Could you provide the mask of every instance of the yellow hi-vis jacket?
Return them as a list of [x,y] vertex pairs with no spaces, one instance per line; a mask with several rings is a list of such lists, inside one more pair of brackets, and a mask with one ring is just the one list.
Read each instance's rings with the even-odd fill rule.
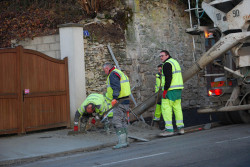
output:
[[79,112],[81,116],[86,112],[85,109],[85,108],[88,104],[93,103],[95,106],[95,113],[98,113],[99,115],[103,115],[103,113],[109,109],[108,106],[107,101],[106,103],[105,97],[101,94],[93,93],[89,95],[81,105],[78,110],[78,112]]
[[161,74],[157,73],[156,76],[156,80],[155,89],[155,93],[159,91],[162,86],[161,81]]
[[115,69],[108,75],[107,80],[107,90],[106,97],[111,100],[113,99],[113,89],[111,87],[109,77],[112,72],[115,72],[119,74],[121,78],[120,80],[120,84],[121,88],[118,98],[120,98],[128,96],[131,94],[130,84],[129,82],[129,78],[121,71],[117,69]]
[[[174,59],[173,58],[169,58],[163,65],[164,67],[164,64],[168,62],[169,63],[171,64],[172,68],[172,80],[170,86],[168,90],[170,91],[171,90],[178,89],[182,89],[184,88],[182,75],[180,66],[178,62]],[[164,89],[165,82],[165,76],[163,71],[163,67],[162,69],[162,82],[163,86],[162,84],[162,89],[163,91]]]

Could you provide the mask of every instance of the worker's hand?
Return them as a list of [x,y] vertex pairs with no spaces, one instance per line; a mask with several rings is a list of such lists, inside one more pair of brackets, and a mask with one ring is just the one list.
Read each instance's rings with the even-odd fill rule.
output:
[[74,131],[78,131],[78,122],[74,122]]
[[117,103],[119,102],[115,99],[113,99],[111,103],[112,105],[112,107]]
[[163,93],[163,98],[166,99],[167,90],[164,90]]

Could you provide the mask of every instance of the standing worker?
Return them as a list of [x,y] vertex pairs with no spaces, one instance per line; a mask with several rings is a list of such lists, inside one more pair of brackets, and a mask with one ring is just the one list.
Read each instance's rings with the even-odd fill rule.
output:
[[113,110],[113,118],[112,122],[117,134],[118,138],[118,144],[112,148],[117,149],[128,146],[127,135],[128,137],[127,128],[127,124],[125,119],[126,115],[126,113],[129,109],[129,100],[125,100],[123,99],[128,98],[131,93],[129,80],[127,76],[121,71],[117,69],[110,63],[106,63],[103,65],[103,69],[105,73],[108,77],[107,78],[107,91],[106,95],[108,99],[112,99],[111,103],[113,107],[120,100],[124,100],[118,105]]
[[[100,126],[95,122],[100,122],[100,118],[99,117],[103,115],[103,113],[109,109],[106,101],[104,96],[102,94],[92,93],[87,97],[76,112],[75,114],[74,123],[74,131],[78,131],[78,123],[80,118],[80,122],[85,125],[85,129],[83,130],[87,130],[91,128],[93,126],[91,125]],[[106,130],[107,132],[107,129]]]
[[159,135],[164,137],[166,136],[170,136],[174,135],[174,131],[172,121],[172,109],[173,109],[178,130],[178,134],[184,134],[184,127],[182,110],[181,105],[181,97],[182,89],[184,88],[182,75],[180,66],[178,62],[170,56],[169,52],[166,50],[162,50],[160,53],[160,58],[163,64],[162,69],[162,83],[164,83],[162,90],[163,90],[161,107],[162,109],[163,118],[165,122],[165,131],[159,134]]
[[[156,107],[154,115],[153,123],[154,127],[159,128],[159,123],[162,111],[161,113],[161,101],[158,101],[156,105]],[[162,64],[161,64],[157,66],[158,68],[158,73],[156,75],[155,93],[156,93],[161,89],[162,85],[161,81],[162,69]]]

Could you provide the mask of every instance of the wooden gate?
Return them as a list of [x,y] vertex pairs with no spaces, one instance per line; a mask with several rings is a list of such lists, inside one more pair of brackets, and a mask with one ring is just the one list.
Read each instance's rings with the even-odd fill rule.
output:
[[58,60],[47,56],[39,52],[26,49],[20,46],[14,49],[4,49],[0,50],[0,134],[19,133],[24,133],[28,131],[51,128],[53,127],[70,126],[69,94],[68,75],[68,70],[67,57],[63,60]]

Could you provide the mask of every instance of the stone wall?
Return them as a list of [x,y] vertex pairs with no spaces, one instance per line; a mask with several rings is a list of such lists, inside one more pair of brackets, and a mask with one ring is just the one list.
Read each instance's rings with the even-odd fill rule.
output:
[[[168,50],[172,56],[174,58],[178,60],[183,71],[189,68],[195,60],[199,58],[204,50],[204,40],[203,36],[196,36],[194,37],[196,45],[195,56],[193,56],[193,51],[192,36],[185,33],[185,29],[190,27],[188,14],[183,11],[188,8],[181,4],[177,4],[170,0],[160,1],[137,0],[133,1],[129,1],[130,7],[133,8],[133,18],[130,22],[126,31],[126,41],[118,43],[111,43],[111,47],[123,71],[130,77],[131,87],[135,87],[132,93],[133,93],[137,103],[141,103],[154,93],[155,75],[157,72],[157,65],[161,63],[159,56],[160,51],[164,49]],[[85,38],[85,46],[86,77],[87,95],[93,92],[104,93],[106,90],[106,76],[102,71],[102,64],[108,61],[113,62],[105,42],[100,43]],[[206,81],[195,76],[185,84],[185,89],[183,90],[182,103],[183,108],[192,108],[199,107],[204,104],[208,103],[206,88]],[[155,107],[153,107],[147,111],[153,111]],[[145,112],[144,116],[150,114]]]
[[[108,49],[107,44],[102,44],[92,40],[84,39],[85,60],[86,80],[86,85],[87,95],[88,95],[92,93],[99,93],[104,94],[106,91],[106,83],[107,75],[103,72],[102,65],[107,62],[112,62],[115,66],[115,64]],[[110,43],[111,48],[119,64],[119,65],[123,72],[127,74],[130,79],[131,74],[132,76],[130,67],[132,64],[131,58],[127,58],[126,53],[126,44],[123,42],[120,43]]]
[[35,37],[32,39],[28,39],[28,38],[22,41],[17,42],[14,40],[12,40],[12,45],[14,46],[18,44],[18,45],[22,45],[25,49],[29,49],[38,51],[43,53],[49,56],[54,58],[58,59],[62,58],[60,56],[60,39],[59,35],[48,35],[50,36]]
[[[157,65],[161,63],[160,61],[159,54],[161,50],[165,49],[169,51],[172,57],[179,61],[183,72],[190,67],[195,59],[199,58],[204,50],[204,40],[203,36],[195,36],[196,48],[196,54],[194,59],[193,54],[192,36],[185,33],[185,29],[190,27],[188,13],[184,12],[187,7],[177,1],[169,0],[161,0],[163,1],[155,0],[136,0],[131,3],[134,11],[133,20],[128,26],[126,37],[127,46],[126,49],[128,58],[132,58],[131,78],[131,84],[136,86],[135,90],[137,99],[139,102],[143,101],[154,93],[155,75],[157,72]],[[182,98],[182,107],[187,108],[198,107],[208,102],[206,90],[206,81],[200,78],[194,77],[186,83]]]

